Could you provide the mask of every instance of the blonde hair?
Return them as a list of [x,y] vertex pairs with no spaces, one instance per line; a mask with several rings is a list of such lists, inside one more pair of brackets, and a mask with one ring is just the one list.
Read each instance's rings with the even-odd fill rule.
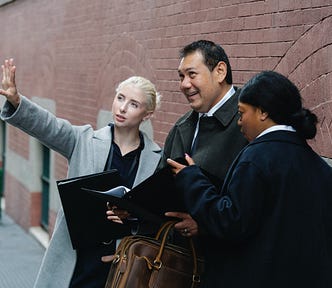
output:
[[132,76],[125,80],[120,83],[116,89],[116,94],[118,94],[120,90],[124,87],[128,85],[132,85],[142,90],[147,99],[147,111],[154,111],[159,108],[161,95],[158,93],[156,89],[154,84],[149,80],[143,77],[139,76]]

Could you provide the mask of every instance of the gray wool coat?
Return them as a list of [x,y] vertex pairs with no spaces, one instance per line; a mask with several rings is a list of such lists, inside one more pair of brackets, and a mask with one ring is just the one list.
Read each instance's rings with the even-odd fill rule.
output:
[[[103,172],[112,140],[112,135],[108,126],[94,131],[91,125],[77,126],[70,124],[67,120],[56,118],[53,114],[32,102],[27,98],[21,95],[21,102],[19,106],[16,110],[9,102],[5,102],[1,114],[1,118],[5,121],[39,140],[46,146],[64,156],[68,161],[68,178],[94,173]],[[49,246],[46,251],[34,286],[36,288],[63,288],[68,287],[73,273],[76,261],[76,253],[72,247],[62,207],[58,213],[52,237]],[[137,174],[133,185],[135,186],[154,173],[161,156],[161,148],[154,142],[143,132],[145,146],[141,153]]]

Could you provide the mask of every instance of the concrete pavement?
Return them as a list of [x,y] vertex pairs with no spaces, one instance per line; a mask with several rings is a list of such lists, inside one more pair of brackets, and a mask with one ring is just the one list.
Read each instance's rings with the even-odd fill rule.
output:
[[2,210],[2,216],[0,222],[0,288],[32,288],[45,250],[44,246],[39,243],[31,234],[26,232],[18,225]]

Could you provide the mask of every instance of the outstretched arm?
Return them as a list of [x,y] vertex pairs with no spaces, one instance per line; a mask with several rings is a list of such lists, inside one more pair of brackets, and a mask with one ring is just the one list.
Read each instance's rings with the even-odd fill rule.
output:
[[0,94],[6,97],[9,102],[16,108],[17,108],[20,102],[20,97],[17,90],[15,82],[15,73],[16,67],[14,66],[14,62],[12,58],[10,60],[6,59],[1,67],[2,69],[2,89],[0,89]]

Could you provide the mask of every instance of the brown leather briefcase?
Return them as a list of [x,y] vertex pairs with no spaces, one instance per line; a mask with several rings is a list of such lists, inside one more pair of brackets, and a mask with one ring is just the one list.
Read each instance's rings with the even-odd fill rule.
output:
[[188,249],[168,243],[167,239],[170,231],[176,222],[172,221],[165,223],[160,229],[155,238],[146,237],[137,235],[124,237],[118,247],[109,273],[105,288],[166,288],[172,287],[173,288],[192,288],[201,286],[201,277],[204,267],[204,262],[201,258],[197,257],[193,242],[189,237],[190,249]]

